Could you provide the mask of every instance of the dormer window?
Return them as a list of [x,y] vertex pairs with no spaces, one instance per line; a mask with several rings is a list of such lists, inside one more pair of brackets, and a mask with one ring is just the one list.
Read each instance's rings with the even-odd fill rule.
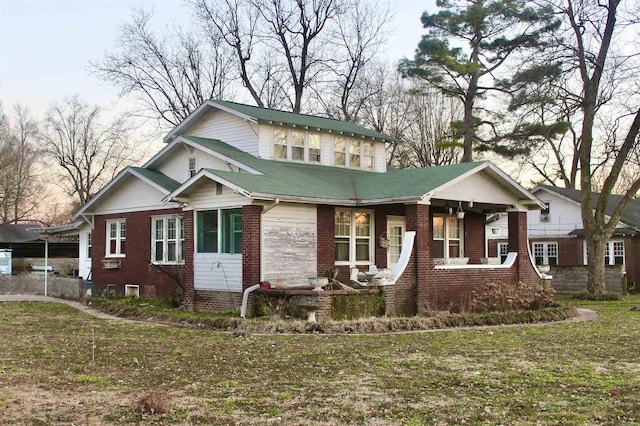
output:
[[320,135],[316,133],[312,133],[296,130],[276,129],[274,132],[274,158],[276,159],[318,163],[320,162]]
[[370,141],[365,141],[343,137],[336,137],[334,140],[334,165],[339,166],[344,166],[352,168],[373,169],[374,165],[374,143]]
[[189,157],[188,162],[188,174],[189,178],[193,177],[196,174],[197,170],[197,164],[196,157]]

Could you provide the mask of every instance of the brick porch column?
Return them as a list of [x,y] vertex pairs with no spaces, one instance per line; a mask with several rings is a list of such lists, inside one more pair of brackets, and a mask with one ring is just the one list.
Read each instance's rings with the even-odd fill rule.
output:
[[261,214],[264,207],[260,205],[246,205],[242,207],[243,217],[242,242],[242,275],[243,291],[247,288],[260,282],[261,274],[261,250],[260,246],[261,238]]
[[414,244],[414,248],[405,274],[409,275],[413,273],[413,287],[415,304],[412,308],[415,314],[423,304],[428,301],[428,278],[431,267],[431,229],[430,210],[429,205],[420,204],[406,205],[405,218],[407,231],[416,231],[416,236]]
[[535,273],[531,264],[528,251],[527,224],[527,211],[515,210],[508,210],[508,248],[509,252],[516,251],[518,254],[516,262],[517,269],[516,274],[516,280],[521,281],[531,278]]
[[184,247],[185,252],[184,257],[185,262],[184,269],[184,302],[186,307],[190,309],[194,308],[195,299],[194,280],[194,246],[195,242],[194,233],[194,211],[183,211],[183,222],[185,242]]
[[335,268],[335,206],[319,205],[317,207],[317,276],[322,277],[330,270]]

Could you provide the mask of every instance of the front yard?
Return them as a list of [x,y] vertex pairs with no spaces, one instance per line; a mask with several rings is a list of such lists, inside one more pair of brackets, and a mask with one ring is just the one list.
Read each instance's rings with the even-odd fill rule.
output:
[[[600,317],[594,321],[536,326],[515,326],[388,335],[251,335],[240,337],[208,330],[96,319],[64,305],[36,303],[1,303],[0,310],[0,424],[9,424],[301,424],[385,424],[640,424],[640,312],[629,309],[640,304],[640,296],[631,296],[620,302],[580,302],[581,306],[598,311]],[[166,414],[148,414],[148,407],[167,408]],[[143,397],[152,402],[141,411]]]

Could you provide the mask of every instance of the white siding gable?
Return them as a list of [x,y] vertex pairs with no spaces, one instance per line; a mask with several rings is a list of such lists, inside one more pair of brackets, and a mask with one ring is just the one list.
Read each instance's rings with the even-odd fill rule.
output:
[[181,131],[182,134],[220,140],[243,151],[247,152],[253,155],[259,155],[258,132],[258,124],[247,121],[239,117],[221,110],[209,109],[209,112],[202,118]]
[[189,158],[196,157],[196,171],[203,168],[206,168],[229,171],[230,169],[224,161],[201,150],[188,146],[181,145],[172,151],[170,155],[165,155],[164,161],[157,167],[158,171],[175,180],[182,183],[186,181],[189,177],[189,172],[188,168],[189,162]]
[[99,215],[114,213],[160,209],[175,208],[175,204],[162,205],[161,200],[167,195],[134,176],[128,176],[123,178],[124,182],[112,189],[109,194],[100,200],[99,206],[94,213]]
[[435,194],[435,198],[439,198],[452,200],[482,202],[497,204],[513,205],[515,200],[513,194],[503,187],[498,185],[496,181],[483,172],[479,172],[467,177],[440,191]]

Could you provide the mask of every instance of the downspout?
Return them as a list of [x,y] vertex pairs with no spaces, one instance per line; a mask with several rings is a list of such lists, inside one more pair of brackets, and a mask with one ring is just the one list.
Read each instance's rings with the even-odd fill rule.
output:
[[[248,301],[249,294],[254,291],[261,287],[259,283],[253,285],[249,287],[243,292],[243,296],[240,317],[245,318]],[[268,206],[262,210],[261,214],[260,235],[260,247],[262,248],[264,245],[264,236],[262,223],[262,219],[263,215],[275,207],[280,203],[280,199],[276,198],[273,203]],[[264,281],[264,257],[261,249],[260,262],[260,282]]]

